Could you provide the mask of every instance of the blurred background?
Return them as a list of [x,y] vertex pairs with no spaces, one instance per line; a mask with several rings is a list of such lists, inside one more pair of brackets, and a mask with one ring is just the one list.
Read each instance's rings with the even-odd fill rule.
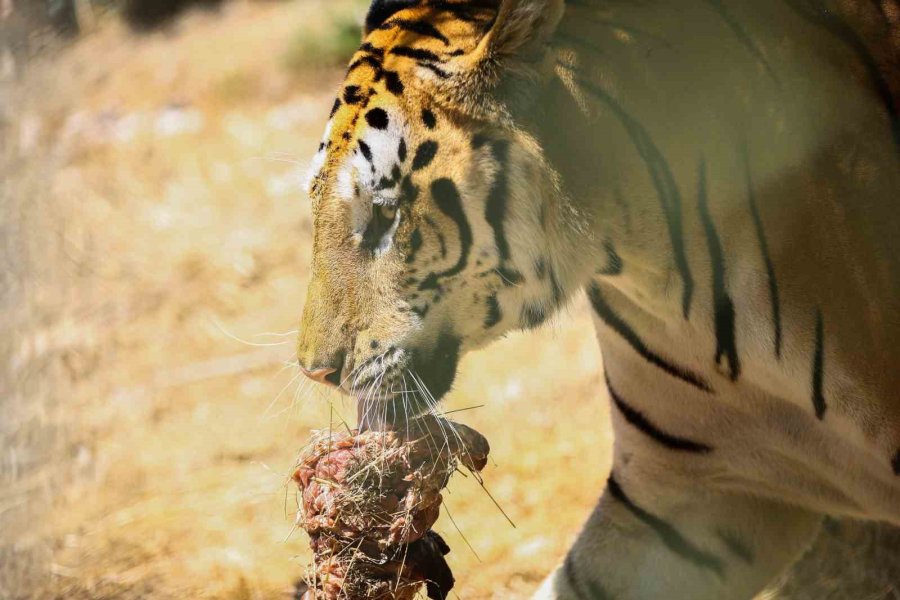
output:
[[[364,0],[205,1],[145,0],[0,0],[0,599],[57,599],[218,598],[235,600],[290,598],[309,558],[305,535],[293,529],[296,495],[289,478],[298,451],[313,429],[352,419],[356,408],[339,396],[303,383],[292,361],[311,248],[311,214],[301,184],[308,160],[314,152],[345,63],[359,43]],[[562,556],[597,499],[609,470],[611,436],[601,363],[583,298],[538,333],[515,335],[467,359],[446,408],[490,439],[494,458],[485,475],[489,490],[517,527],[513,528],[480,487],[461,477],[451,483],[438,529],[454,549],[448,559],[458,579],[458,599],[525,598]],[[900,534],[880,526],[829,522],[817,547],[767,598],[900,599]]]

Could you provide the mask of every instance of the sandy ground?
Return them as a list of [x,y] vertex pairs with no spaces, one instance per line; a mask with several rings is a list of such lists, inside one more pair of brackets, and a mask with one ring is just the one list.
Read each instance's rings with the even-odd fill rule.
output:
[[[0,364],[0,599],[287,598],[309,555],[303,535],[292,530],[295,495],[286,478],[310,430],[349,419],[355,410],[346,401],[301,382],[290,361],[308,273],[312,219],[299,182],[321,132],[340,75],[338,70],[298,71],[283,57],[296,36],[328,27],[324,0],[272,4],[235,2],[221,16],[191,15],[174,30],[137,40],[115,25],[105,25],[50,60],[34,63],[23,80],[0,87]],[[445,406],[491,439],[494,460],[485,473],[486,485],[516,525],[515,529],[473,481],[454,479],[438,529],[455,548],[450,558],[463,600],[525,597],[562,555],[595,501],[609,468],[611,436],[600,359],[583,299],[538,333],[513,336],[463,361],[461,378]],[[836,523],[786,598],[898,598],[900,536],[887,530]],[[873,550],[856,591],[839,593],[846,563],[885,543],[895,551]]]

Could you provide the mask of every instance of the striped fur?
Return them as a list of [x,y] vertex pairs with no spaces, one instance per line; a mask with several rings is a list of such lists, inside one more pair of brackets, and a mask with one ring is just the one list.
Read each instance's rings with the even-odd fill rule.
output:
[[336,368],[334,383],[359,397],[362,408],[398,418],[426,408],[428,394],[404,395],[411,379],[438,399],[451,389],[460,356],[513,330],[539,327],[583,288],[594,311],[616,431],[614,475],[568,558],[537,592],[536,598],[709,600],[750,598],[805,549],[824,513],[900,522],[900,212],[896,208],[900,170],[896,28],[876,3],[815,0],[686,0],[678,3],[577,0],[375,0],[368,14],[365,40],[351,62],[311,169],[309,190],[315,218],[313,271],[297,353],[304,369]]

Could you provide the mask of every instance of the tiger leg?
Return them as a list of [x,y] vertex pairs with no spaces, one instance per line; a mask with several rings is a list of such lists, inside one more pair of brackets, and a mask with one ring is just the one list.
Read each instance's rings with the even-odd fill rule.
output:
[[711,493],[698,481],[654,483],[647,477],[637,478],[628,451],[617,452],[618,459],[601,500],[564,562],[546,581],[533,598],[537,600],[749,600],[801,555],[815,537],[821,522],[819,515],[780,503],[732,493]]

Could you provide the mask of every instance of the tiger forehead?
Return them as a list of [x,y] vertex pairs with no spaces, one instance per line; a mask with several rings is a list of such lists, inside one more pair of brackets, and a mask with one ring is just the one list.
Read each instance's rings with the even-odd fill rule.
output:
[[478,3],[466,4],[446,2],[433,2],[428,5],[401,10],[370,32],[352,59],[343,85],[331,113],[334,125],[331,130],[331,145],[339,147],[352,140],[363,116],[372,105],[376,104],[383,108],[397,106],[422,77],[449,78],[451,69],[451,61],[473,52],[492,22],[496,12]]

